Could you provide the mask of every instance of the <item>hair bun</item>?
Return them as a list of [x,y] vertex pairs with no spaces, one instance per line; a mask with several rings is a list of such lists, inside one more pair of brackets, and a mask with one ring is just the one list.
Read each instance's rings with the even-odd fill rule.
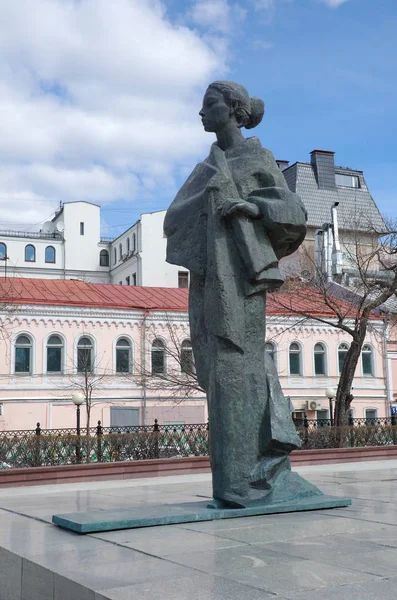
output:
[[250,117],[248,121],[244,126],[247,130],[255,127],[261,123],[265,111],[265,107],[264,103],[261,99],[253,96],[250,100],[251,108],[251,112]]

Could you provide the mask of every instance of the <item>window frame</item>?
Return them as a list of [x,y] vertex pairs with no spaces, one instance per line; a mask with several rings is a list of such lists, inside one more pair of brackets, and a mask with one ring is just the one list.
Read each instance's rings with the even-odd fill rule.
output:
[[[13,341],[13,350],[12,371],[14,375],[18,376],[30,376],[34,374],[34,338],[30,333],[26,332],[19,332],[16,336]],[[29,371],[17,371],[16,367],[17,355],[17,348],[29,348]],[[18,346],[17,342],[20,337],[25,337],[29,340],[29,344],[22,345]]]
[[[76,342],[76,354],[75,367],[76,373],[80,374],[89,373],[95,373],[95,365],[96,347],[94,338],[90,335],[85,333],[80,335]],[[85,338],[91,342],[90,349],[91,353],[90,360],[90,368],[88,369],[79,370],[79,349],[83,350],[89,348],[79,347],[80,341]]]
[[[109,267],[110,263],[109,251],[106,249],[102,249],[101,251],[100,249],[99,260],[99,266],[104,267]],[[101,264],[103,263],[102,258],[105,257],[106,257],[105,264]]]
[[[47,337],[45,341],[45,375],[56,375],[63,374],[65,370],[65,338],[58,332],[51,332]],[[60,363],[60,371],[48,371],[48,348],[60,348],[61,352]],[[49,346],[49,342],[52,337],[58,337],[60,340],[60,344],[57,345],[55,344]]]
[[[377,407],[373,407],[369,406],[364,408],[364,418],[367,426],[368,425],[375,425],[379,418],[378,414],[379,412]],[[372,417],[368,417],[367,414],[368,411],[374,411],[376,416]]]
[[[36,249],[34,245],[32,244],[28,244],[25,246],[24,255],[25,262],[36,262]],[[28,248],[32,248],[33,250],[33,259],[27,259],[27,252]]]
[[[294,377],[302,377],[303,375],[303,351],[301,343],[296,341],[291,341],[288,347],[288,372],[289,376]],[[299,373],[292,373],[291,370],[291,360],[290,362],[291,354],[291,347],[295,344],[298,346],[299,350],[292,350],[292,354],[297,354],[299,358]]]
[[[328,377],[328,368],[327,351],[327,347],[325,343],[321,341],[317,341],[314,345],[313,350],[313,373],[315,377]],[[316,373],[316,355],[322,355],[323,361],[323,373]],[[316,351],[316,346],[321,346],[323,351]]]
[[[178,289],[188,289],[189,287],[189,271],[178,271]],[[186,285],[181,285],[181,281],[182,282],[186,283]]]
[[[191,340],[190,338],[186,338],[181,342],[180,359],[180,369],[182,374],[190,376],[195,373],[195,367],[194,358]],[[183,361],[184,363],[183,354],[185,352],[189,352],[190,356],[188,360],[191,368],[184,368]]]
[[[114,367],[115,373],[120,375],[131,374],[132,372],[133,352],[133,348],[132,341],[129,337],[125,335],[120,335],[116,340],[114,348]],[[118,363],[118,351],[124,351],[127,349],[128,351],[128,369],[124,371],[121,371],[117,369]],[[122,339],[128,342],[128,346],[120,346],[119,344]]]
[[113,250],[113,265],[117,264],[117,247],[114,247]]
[[1,256],[1,250],[0,253],[0,260],[6,260],[7,258],[7,244],[3,242],[0,242],[0,249],[3,245],[4,249],[4,256]]
[[[51,264],[55,264],[56,262],[56,250],[54,246],[50,245],[45,248],[45,263]],[[48,260],[47,257],[47,252],[48,250],[52,250],[53,252],[53,256],[54,260]]]
[[[269,355],[272,359],[276,367],[277,367],[277,348],[276,344],[272,341],[265,341],[265,354]],[[271,345],[273,349],[272,352],[269,352],[266,348],[267,345]]]
[[[166,351],[166,343],[161,337],[157,337],[152,340],[150,349],[151,357],[151,375],[153,376],[162,375],[166,374],[167,370]],[[153,366],[153,353],[160,353],[161,350],[163,356],[163,369],[160,371],[154,371]],[[159,345],[157,350],[155,343],[162,343],[161,349]]]
[[[340,367],[340,352],[342,351],[347,353],[348,352],[350,348],[350,344],[346,343],[348,342],[342,341],[344,342],[340,342],[337,348],[337,361],[338,375],[340,375],[342,371],[342,370]],[[342,349],[341,346],[347,346],[347,348],[346,349]],[[346,358],[346,356],[344,360],[345,362]]]
[[[375,375],[374,353],[373,348],[371,344],[365,343],[362,348],[361,351],[361,364],[362,376],[365,377],[374,377]],[[370,366],[371,368],[369,373],[364,372],[364,355],[368,356],[369,354]],[[365,349],[368,348],[368,350]]]

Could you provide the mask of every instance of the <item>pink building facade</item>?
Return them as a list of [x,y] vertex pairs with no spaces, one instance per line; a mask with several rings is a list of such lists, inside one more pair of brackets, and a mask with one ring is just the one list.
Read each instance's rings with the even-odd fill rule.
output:
[[[0,333],[0,430],[34,429],[39,421],[42,429],[75,427],[76,411],[71,398],[74,392],[82,392],[84,387],[92,386],[90,426],[96,426],[98,419],[105,426],[153,424],[156,418],[160,424],[202,423],[208,421],[205,393],[182,386],[190,379],[175,357],[175,347],[183,348],[188,362],[191,355],[187,309],[187,289],[129,287],[86,283],[75,281],[19,280],[18,289],[12,288],[1,311]],[[267,350],[275,360],[284,394],[289,396],[298,417],[306,413],[310,419],[329,418],[329,402],[325,395],[325,389],[337,386],[341,361],[350,342],[349,336],[331,326],[289,315],[271,314],[271,307],[267,319]],[[384,323],[382,319],[374,319],[354,381],[353,417],[359,418],[389,417],[392,377],[386,377],[386,363],[383,336]],[[87,414],[82,405],[82,426],[86,426]],[[7,288],[3,280],[2,295],[4,299]],[[176,378],[180,385],[173,386]]]

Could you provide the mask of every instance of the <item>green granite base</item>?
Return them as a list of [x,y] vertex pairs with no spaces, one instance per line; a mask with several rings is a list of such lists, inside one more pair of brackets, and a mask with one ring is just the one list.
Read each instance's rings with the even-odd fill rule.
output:
[[344,507],[351,505],[351,499],[321,495],[307,498],[297,499],[293,501],[243,508],[208,508],[208,502],[161,505],[140,506],[129,509],[102,510],[89,512],[80,512],[53,516],[52,521],[57,526],[82,534],[93,533],[116,530],[205,521],[272,514]]

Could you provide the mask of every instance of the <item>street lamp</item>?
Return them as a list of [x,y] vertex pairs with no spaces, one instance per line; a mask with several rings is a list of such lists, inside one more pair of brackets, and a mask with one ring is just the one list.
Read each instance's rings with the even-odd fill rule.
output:
[[83,394],[80,392],[75,392],[72,396],[72,400],[77,410],[77,424],[76,422],[77,428],[77,434],[79,437],[80,433],[80,406],[84,403],[85,399]]
[[330,420],[331,427],[334,423],[333,416],[333,412],[332,401],[335,397],[336,396],[336,392],[335,388],[329,387],[328,387],[325,392],[326,397],[329,399]]
[[77,423],[76,424],[77,433],[76,456],[76,460],[77,464],[81,464],[81,459],[80,432],[80,407],[85,401],[84,395],[80,392],[75,392],[72,396],[72,400],[76,408]]

